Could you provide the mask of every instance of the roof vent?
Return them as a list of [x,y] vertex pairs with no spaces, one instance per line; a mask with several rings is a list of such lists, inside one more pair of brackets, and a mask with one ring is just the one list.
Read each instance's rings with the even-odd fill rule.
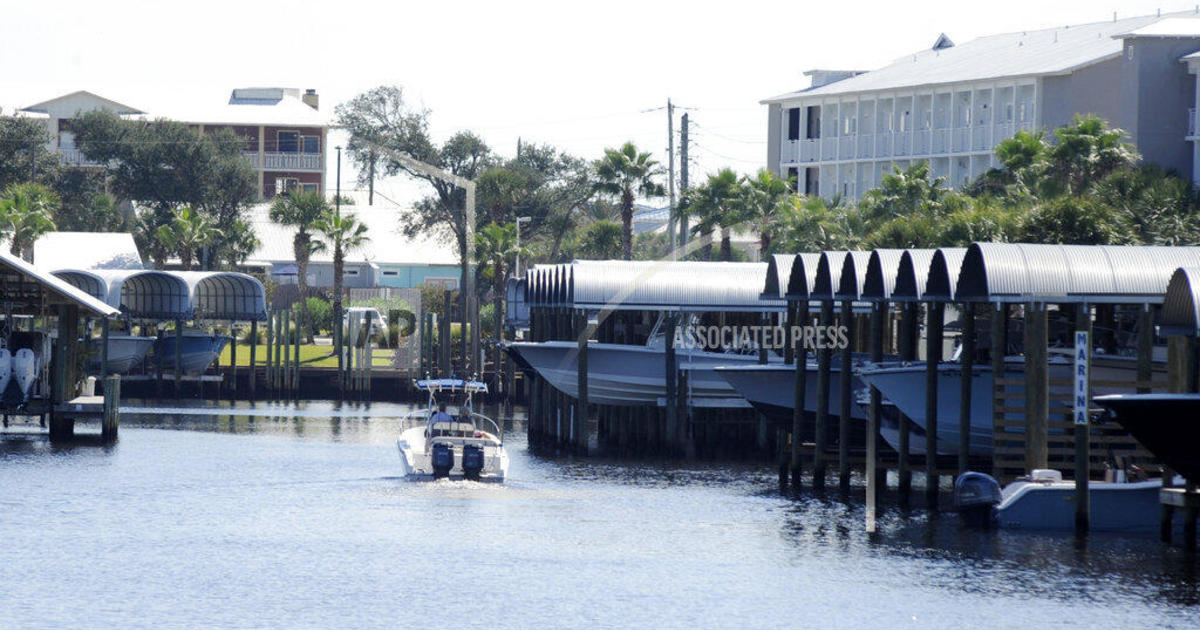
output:
[[940,50],[953,47],[955,44],[945,33],[941,33],[932,48],[932,50]]

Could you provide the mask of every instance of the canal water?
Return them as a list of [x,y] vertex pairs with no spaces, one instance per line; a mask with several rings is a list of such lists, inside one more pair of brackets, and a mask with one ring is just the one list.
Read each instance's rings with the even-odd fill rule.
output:
[[404,406],[359,407],[312,403],[299,407],[263,405],[231,412],[159,407],[149,414],[124,413],[119,444],[52,447],[34,428],[11,427],[0,439],[0,628],[530,628],[534,627],[645,628],[921,627],[956,628],[1103,627],[1196,627],[1200,622],[1200,570],[1194,557],[1151,538],[1092,537],[1085,545],[1068,536],[961,531],[953,517],[885,509],[878,536],[864,534],[861,499],[781,497],[768,466],[556,459],[533,456],[526,448],[520,416],[507,420],[511,478],[503,485],[457,482],[413,483],[400,478],[394,443]]

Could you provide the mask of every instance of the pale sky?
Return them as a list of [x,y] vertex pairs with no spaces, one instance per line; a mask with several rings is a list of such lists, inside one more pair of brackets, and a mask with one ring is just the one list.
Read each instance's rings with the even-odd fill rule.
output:
[[[232,87],[268,85],[318,89],[323,111],[377,84],[397,84],[431,112],[431,128],[440,139],[459,129],[474,130],[502,155],[513,155],[517,140],[552,144],[583,157],[597,158],[605,147],[631,140],[666,162],[666,114],[662,109],[669,97],[679,106],[691,108],[693,181],[725,165],[748,173],[766,165],[766,109],[758,100],[807,86],[803,71],[813,68],[872,69],[933,44],[941,31],[959,43],[983,35],[1091,22],[1195,8],[1195,1],[1012,0],[988,3],[947,0],[896,2],[624,2],[368,2],[254,1],[156,2],[128,0],[35,2],[0,0],[0,106],[6,111],[77,89],[87,89],[154,113],[154,104],[195,94],[227,94]],[[406,201],[424,193],[423,188],[386,181],[378,189]],[[354,178],[346,167],[343,185]]]

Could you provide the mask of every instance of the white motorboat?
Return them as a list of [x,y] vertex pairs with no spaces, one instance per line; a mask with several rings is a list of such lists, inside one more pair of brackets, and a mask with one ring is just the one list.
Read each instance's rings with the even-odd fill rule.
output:
[[12,375],[22,393],[22,402],[28,402],[32,388],[38,377],[39,365],[37,356],[31,348],[20,348],[12,358]]
[[[405,417],[406,424],[397,441],[403,475],[408,478],[421,479],[458,478],[482,481],[503,481],[507,474],[509,460],[503,445],[501,429],[495,421],[473,411],[473,394],[487,392],[487,385],[481,382],[458,379],[427,379],[417,381],[415,386],[429,393],[428,405],[426,409]],[[448,406],[447,402],[456,402],[455,406]]]
[[[233,338],[226,335],[214,334],[199,330],[185,330],[181,333],[182,343],[180,357],[182,373],[191,376],[203,374],[207,369],[220,355],[224,348]],[[175,366],[176,350],[176,334],[172,331],[164,331],[155,343],[155,355],[165,371],[173,371]]]
[[[1064,481],[1059,470],[1035,469],[1028,478],[1016,481],[1001,489],[995,479],[982,473],[970,472],[962,474],[955,482],[955,504],[967,522],[974,525],[1033,530],[1072,530],[1075,525],[1075,481]],[[1160,521],[1159,495],[1163,480],[1156,478],[1139,481],[1093,481],[1089,482],[1090,530],[1095,531],[1138,533],[1158,532]]]
[[0,399],[2,399],[4,393],[7,389],[11,381],[12,375],[12,354],[5,346],[0,349]]
[[[108,360],[106,373],[126,374],[143,360],[155,343],[156,337],[110,334],[108,338]],[[89,351],[92,355],[94,370],[99,368],[102,346],[102,341],[98,338],[93,338],[88,341]]]

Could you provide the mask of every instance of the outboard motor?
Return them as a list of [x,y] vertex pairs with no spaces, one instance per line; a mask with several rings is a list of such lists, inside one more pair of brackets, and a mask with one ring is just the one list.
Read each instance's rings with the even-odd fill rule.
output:
[[433,471],[434,479],[448,477],[450,472],[454,464],[454,454],[452,446],[444,443],[435,443],[432,448],[432,452],[431,463]]
[[462,463],[464,475],[467,479],[478,480],[484,467],[484,451],[481,446],[466,444],[463,448]]
[[969,471],[959,476],[954,482],[954,504],[964,524],[969,527],[986,528],[991,527],[993,518],[993,508],[1001,502],[1001,492],[999,484],[994,478],[984,473]]

